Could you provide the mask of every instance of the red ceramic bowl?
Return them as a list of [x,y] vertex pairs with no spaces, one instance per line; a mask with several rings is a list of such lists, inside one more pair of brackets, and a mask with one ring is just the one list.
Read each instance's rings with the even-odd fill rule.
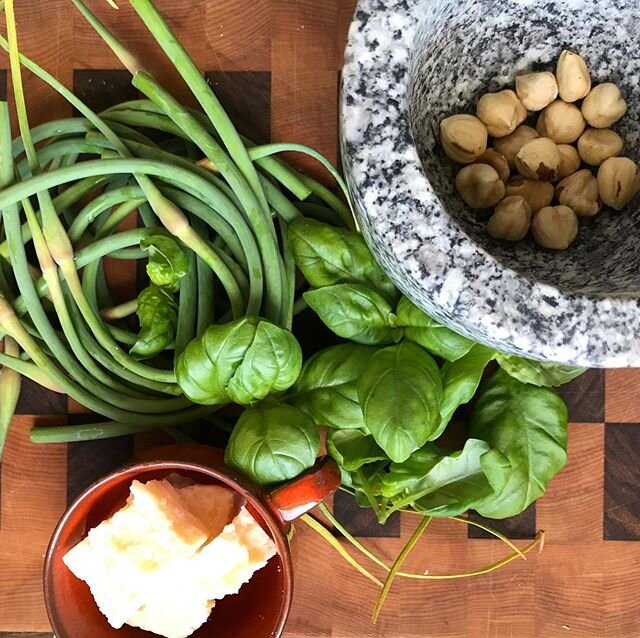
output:
[[287,522],[309,510],[337,488],[340,482],[339,471],[332,459],[324,457],[307,473],[269,493],[254,484],[245,477],[224,465],[222,451],[206,446],[183,444],[160,448],[146,454],[142,462],[127,466],[99,480],[80,495],[62,517],[55,530],[45,557],[44,588],[46,608],[56,638],[152,638],[155,634],[125,625],[117,630],[111,627],[97,607],[87,585],[72,574],[62,560],[65,553],[83,539],[89,530],[123,506],[129,493],[130,484],[135,479],[143,481],[163,478],[175,471],[200,483],[219,483],[231,488],[247,500],[248,509],[277,545],[277,554],[243,586],[237,595],[227,596],[216,604],[208,621],[191,636],[195,638],[274,638],[281,636],[291,604],[293,577],[292,563],[286,533]]

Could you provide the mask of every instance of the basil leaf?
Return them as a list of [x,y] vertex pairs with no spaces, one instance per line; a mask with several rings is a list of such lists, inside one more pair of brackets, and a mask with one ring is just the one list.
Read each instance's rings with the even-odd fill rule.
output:
[[491,450],[485,441],[469,439],[462,450],[449,455],[444,455],[421,474],[415,473],[413,483],[409,483],[406,474],[403,478],[404,489],[400,493],[390,494],[389,485],[393,486],[394,475],[403,469],[395,464],[391,465],[389,474],[385,477],[387,486],[385,495],[392,497],[391,509],[395,510],[409,506],[426,515],[439,517],[456,516],[466,511],[479,501],[494,493],[493,488],[486,476],[481,465],[481,457]]
[[397,305],[396,314],[396,325],[404,328],[404,338],[419,344],[433,354],[441,357],[448,361],[455,361],[468,353],[474,344],[472,341],[443,326],[422,311],[406,297],[402,297]]
[[339,336],[366,345],[391,343],[401,338],[401,333],[394,328],[395,316],[389,303],[378,293],[360,284],[336,284],[304,293],[304,299],[320,318],[326,326]]
[[427,443],[421,448],[412,453],[404,462],[398,463],[391,463],[389,467],[389,472],[385,474],[382,480],[381,494],[387,498],[392,498],[403,493],[408,493],[413,490],[417,482],[423,477],[443,458],[444,454],[437,446],[432,443]]
[[225,452],[225,462],[230,466],[244,473],[253,481],[261,485],[266,485],[287,480],[295,477],[313,465],[320,449],[320,439],[319,430],[308,416],[294,407],[282,404],[266,404],[244,411],[233,430]]
[[442,434],[458,407],[469,402],[474,396],[481,381],[486,366],[495,357],[495,352],[480,345],[475,345],[469,352],[455,362],[445,362],[442,368],[443,386],[443,395],[440,410],[441,419],[436,438]]
[[563,400],[552,390],[524,384],[508,375],[503,371],[499,371],[491,377],[483,388],[471,419],[471,436],[485,440],[507,458],[511,466],[506,484],[499,494],[487,498],[475,508],[481,515],[493,518],[503,518],[519,514],[545,492],[548,481],[555,476],[566,463],[567,431],[568,412]]
[[385,453],[376,443],[372,436],[364,434],[357,430],[332,430],[327,437],[327,449],[329,453],[341,467],[348,471],[358,470],[362,466],[373,462],[387,459]]
[[228,343],[220,350],[221,359],[218,363],[220,374],[227,380],[226,391],[233,402],[245,405],[264,398],[271,393],[285,391],[294,384],[300,373],[302,365],[302,352],[298,342],[291,332],[262,319],[257,323],[252,342],[243,354],[242,360],[237,367],[234,363],[236,352],[234,346]]
[[299,344],[291,332],[258,317],[245,317],[223,325],[212,325],[198,338],[190,342],[178,359],[176,367],[177,381],[186,396],[196,403],[211,405],[231,402],[246,405],[263,399],[272,393],[287,390],[298,378],[302,364],[302,354]]
[[404,342],[398,345],[383,348],[373,355],[366,370],[358,382],[358,396],[363,412],[365,424],[377,442],[393,461],[402,462],[433,436],[438,427],[442,385],[439,369],[431,356],[415,344]]
[[496,359],[501,368],[509,375],[524,383],[540,386],[556,387],[569,382],[586,372],[587,368],[530,360],[515,356],[498,353]]
[[138,297],[137,313],[140,325],[140,330],[137,340],[130,350],[130,354],[137,358],[147,358],[155,356],[167,348],[175,338],[177,325],[178,307],[171,294],[159,287],[152,285],[141,291]]
[[391,300],[395,300],[398,294],[394,285],[375,260],[361,235],[348,230],[334,227],[308,218],[300,217],[289,225],[289,239],[296,264],[312,287],[317,288],[343,283],[361,283],[371,287]]
[[140,246],[143,251],[148,251],[149,259],[146,270],[151,282],[157,286],[166,288],[174,293],[178,289],[180,279],[186,275],[188,268],[188,257],[174,238],[162,235],[153,235],[141,241]]
[[372,355],[376,352],[375,348],[352,344],[344,344],[330,347],[314,355],[305,362],[300,376],[292,389],[292,394],[285,400],[311,416],[317,424],[337,428],[353,428],[364,429],[365,425],[357,394],[357,381],[365,369]]

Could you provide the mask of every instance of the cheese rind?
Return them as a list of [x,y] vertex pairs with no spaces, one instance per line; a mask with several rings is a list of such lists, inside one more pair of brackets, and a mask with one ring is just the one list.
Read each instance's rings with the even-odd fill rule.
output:
[[238,513],[240,508],[240,499],[236,493],[225,487],[218,485],[208,485],[196,484],[178,488],[178,494],[190,511],[205,525],[211,540],[220,534],[226,525],[230,523]]

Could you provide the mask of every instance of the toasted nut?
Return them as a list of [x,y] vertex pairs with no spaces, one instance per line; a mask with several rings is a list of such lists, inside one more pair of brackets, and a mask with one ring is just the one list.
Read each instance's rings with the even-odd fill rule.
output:
[[575,240],[578,230],[578,221],[577,217],[572,209],[563,205],[558,206],[548,206],[541,209],[535,214],[531,227],[532,235],[537,244],[543,247],[556,250],[565,250]]
[[518,175],[513,177],[507,182],[506,189],[506,196],[522,196],[528,203],[533,214],[541,208],[548,206],[552,203],[554,195],[554,188],[552,184],[548,182],[542,182],[535,180],[526,178]]
[[463,167],[456,176],[456,187],[463,199],[471,208],[478,209],[491,207],[495,205],[504,197],[505,191],[505,186],[495,169],[486,164],[474,164]]
[[519,173],[525,176],[542,181],[551,181],[556,178],[560,162],[560,154],[556,145],[550,138],[537,138],[527,143],[521,148],[516,157],[516,167]]
[[627,110],[627,104],[616,85],[612,83],[604,83],[594,87],[589,93],[582,103],[582,113],[589,125],[595,128],[608,128],[623,116]]
[[617,210],[621,210],[637,193],[640,188],[640,170],[636,163],[627,157],[612,157],[605,160],[598,169],[597,180],[600,197],[603,203]]
[[572,104],[567,103],[560,100],[556,100],[547,106],[540,115],[536,129],[541,136],[547,137],[558,143],[570,143],[575,142],[583,132],[586,125],[585,121],[579,108]]
[[494,168],[502,181],[506,183],[510,176],[510,171],[508,162],[500,153],[493,149],[488,149],[474,162],[478,164],[486,164]]
[[623,148],[624,144],[623,139],[616,133],[610,129],[600,129],[588,128],[579,139],[577,145],[579,154],[583,161],[593,166],[598,166],[606,159],[619,155]]
[[585,97],[589,92],[591,88],[591,80],[589,71],[585,61],[579,54],[566,50],[561,53],[556,68],[556,73],[559,95],[562,100],[566,102],[574,102]]
[[597,178],[592,174],[590,169],[583,169],[572,174],[561,181],[556,188],[556,197],[561,205],[569,206],[578,216],[585,216],[589,217],[598,213],[602,208],[602,202],[599,197]]
[[488,93],[482,96],[478,102],[476,114],[481,121],[485,124],[490,135],[494,137],[503,137],[513,132],[527,117],[527,111],[518,98],[515,92],[507,89],[496,93]]
[[558,144],[558,149],[560,153],[560,163],[558,169],[557,179],[562,179],[574,173],[579,169],[581,162],[580,156],[574,146],[567,144]]
[[494,142],[494,148],[507,159],[510,168],[515,168],[515,157],[525,143],[539,137],[538,133],[531,127],[526,125],[522,125],[516,128],[514,132],[504,137],[495,139]]
[[479,119],[472,115],[461,114],[448,117],[440,122],[440,135],[443,148],[447,156],[458,163],[467,164],[472,162],[484,153],[487,147],[488,132],[485,126]]
[[503,239],[511,241],[517,241],[523,239],[527,234],[529,230],[531,221],[531,210],[528,204],[524,198],[519,196],[511,196],[502,200],[497,206],[487,225],[487,230],[490,235],[497,239]]
[[558,86],[554,74],[550,72],[538,72],[515,76],[516,92],[518,97],[527,110],[534,111],[539,111],[555,100],[558,94]]

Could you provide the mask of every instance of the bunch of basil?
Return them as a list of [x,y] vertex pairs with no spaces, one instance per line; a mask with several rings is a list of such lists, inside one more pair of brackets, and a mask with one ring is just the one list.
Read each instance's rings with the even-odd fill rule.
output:
[[[311,288],[303,297],[328,328],[348,342],[315,353],[302,367],[290,333],[277,327],[278,335],[255,348],[251,337],[245,342],[253,351],[252,357],[218,339],[207,348],[206,339],[188,347],[177,370],[179,382],[189,397],[198,401],[197,393],[188,391],[187,372],[197,370],[215,386],[215,403],[230,399],[248,406],[235,426],[226,451],[226,461],[264,485],[292,478],[313,464],[320,447],[319,426],[328,427],[327,449],[341,467],[344,489],[352,492],[361,506],[372,508],[382,523],[394,512],[408,508],[429,516],[450,517],[472,509],[494,519],[518,514],[544,493],[548,482],[566,463],[567,407],[552,387],[573,379],[585,370],[504,355],[475,343],[436,322],[401,295],[379,266],[359,234],[301,217],[290,225],[288,236],[295,261]],[[443,434],[458,407],[475,399],[469,437],[462,450],[447,454],[433,442]],[[235,397],[219,385],[237,373],[229,371],[219,383],[212,370],[215,366],[236,370],[240,364],[245,370],[244,379],[251,379],[254,391]],[[500,368],[483,381],[488,364],[495,359]],[[237,352],[235,363],[229,368],[224,350]],[[231,328],[215,327],[218,332]]]

